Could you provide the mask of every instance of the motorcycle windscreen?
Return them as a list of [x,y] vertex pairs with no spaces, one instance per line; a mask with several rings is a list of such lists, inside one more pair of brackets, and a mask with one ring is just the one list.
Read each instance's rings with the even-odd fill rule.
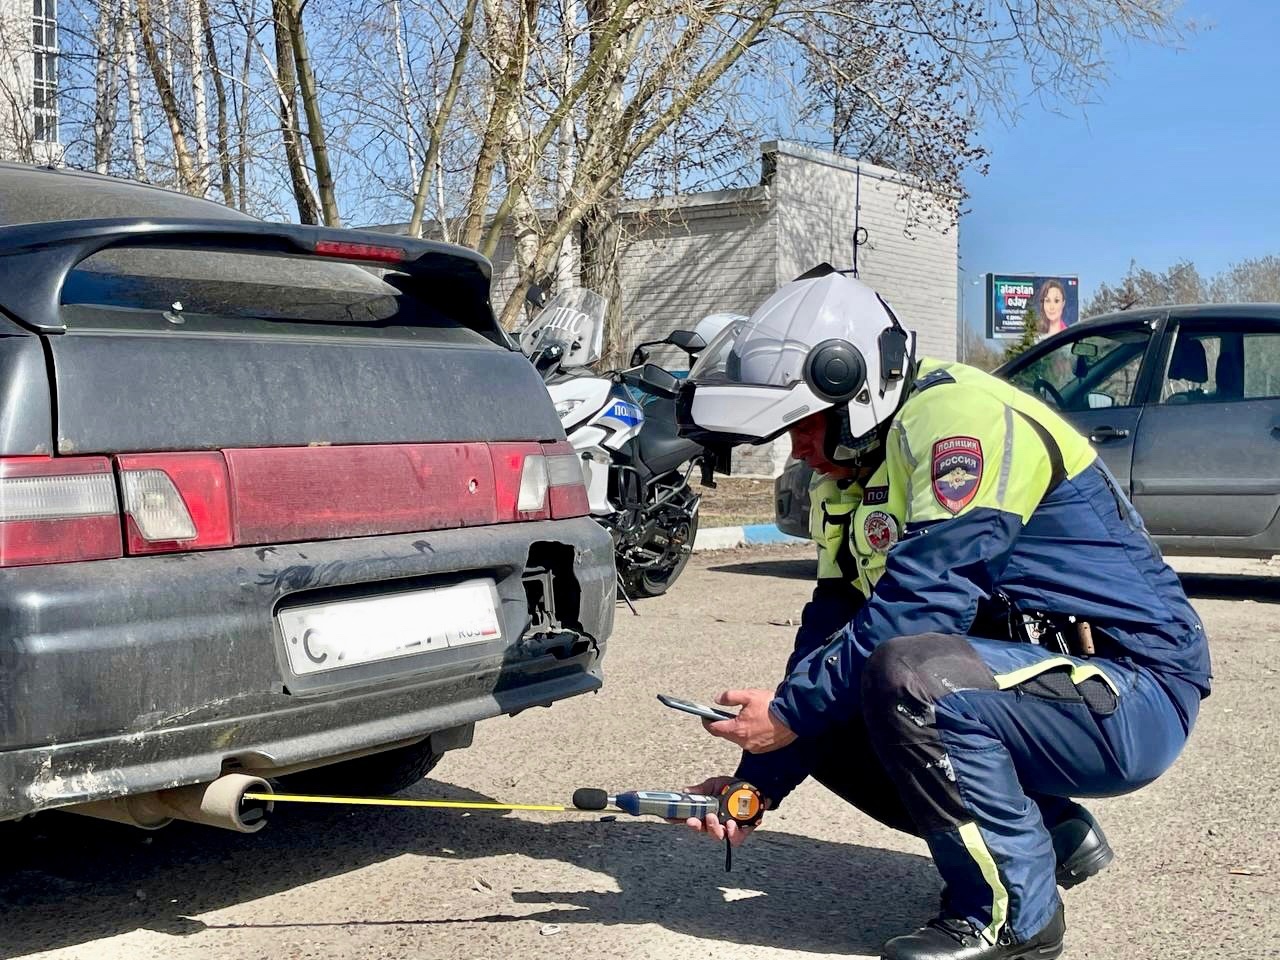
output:
[[546,306],[520,333],[520,346],[523,353],[529,356],[553,346],[559,346],[563,351],[562,368],[589,366],[601,357],[603,350],[604,328],[607,299],[587,289],[577,288],[558,292]]

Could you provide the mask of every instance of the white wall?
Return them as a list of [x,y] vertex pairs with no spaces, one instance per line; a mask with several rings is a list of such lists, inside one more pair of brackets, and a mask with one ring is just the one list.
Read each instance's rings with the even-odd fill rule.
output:
[[633,341],[659,339],[674,329],[692,329],[703,317],[717,312],[749,313],[776,288],[776,210],[767,187],[758,187],[688,196],[626,217],[623,227],[630,239],[621,256],[625,324]]
[[20,135],[25,125],[21,115],[25,106],[30,104],[31,91],[30,84],[32,65],[30,50],[31,40],[31,0],[0,0],[0,160],[20,159],[19,143],[30,139]]
[[763,149],[777,153],[773,189],[779,212],[779,281],[786,281],[825,260],[842,269],[852,265],[852,241],[856,198],[860,201],[859,226],[867,231],[866,243],[858,249],[859,276],[884,296],[905,327],[917,331],[920,352],[942,359],[956,358],[958,257],[957,230],[911,221],[937,211],[930,195],[890,170],[787,143],[769,143]]
[[[682,196],[658,204],[630,203],[625,207],[621,226],[625,240],[619,255],[623,301],[624,348],[628,354],[635,343],[661,338],[674,329],[691,329],[702,318],[714,312],[749,312],[776,288],[776,234],[769,191],[763,187]],[[515,284],[511,238],[504,237],[494,255],[493,304],[500,312]],[[678,351],[653,353],[654,361],[675,363],[686,356]]]
[[31,0],[0,0],[0,160],[14,160],[56,165],[62,163],[63,151],[58,143],[34,140],[35,124],[33,114],[34,97],[33,86],[33,24]]

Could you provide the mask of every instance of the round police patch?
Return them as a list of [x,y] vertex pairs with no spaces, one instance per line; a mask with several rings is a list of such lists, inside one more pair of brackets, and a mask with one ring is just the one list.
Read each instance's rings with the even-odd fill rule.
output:
[[870,548],[878,552],[886,552],[899,540],[899,528],[896,519],[888,513],[881,511],[873,511],[866,516],[863,523],[864,536]]

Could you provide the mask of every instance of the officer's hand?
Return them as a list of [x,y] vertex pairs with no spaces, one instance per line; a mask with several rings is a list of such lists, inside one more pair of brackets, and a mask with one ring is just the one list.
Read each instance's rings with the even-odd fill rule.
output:
[[796,735],[770,711],[769,706],[774,697],[773,691],[763,689],[728,690],[717,696],[715,702],[721,705],[743,707],[733,719],[721,721],[702,720],[705,729],[713,735],[730,741],[747,751],[754,754],[770,752],[785,747],[797,739]]
[[[751,827],[740,827],[734,820],[721,825],[717,815],[709,814],[703,819],[693,817],[683,821],[694,831],[707,834],[721,843],[728,836],[730,844],[735,847],[739,846],[748,838],[755,828]],[[722,790],[736,779],[732,777],[712,777],[699,784],[686,787],[685,792],[704,795],[719,796]],[[765,809],[769,808],[769,800],[764,797],[763,802]]]

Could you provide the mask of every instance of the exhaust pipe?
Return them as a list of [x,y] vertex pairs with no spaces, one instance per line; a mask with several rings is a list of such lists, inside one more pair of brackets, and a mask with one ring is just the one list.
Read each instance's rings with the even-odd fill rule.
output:
[[132,796],[116,798],[64,807],[63,811],[122,823],[150,830],[160,829],[175,820],[198,823],[244,833],[253,833],[265,826],[267,814],[273,810],[271,801],[245,800],[245,793],[271,794],[273,790],[265,779],[243,774],[229,774],[211,782]]

